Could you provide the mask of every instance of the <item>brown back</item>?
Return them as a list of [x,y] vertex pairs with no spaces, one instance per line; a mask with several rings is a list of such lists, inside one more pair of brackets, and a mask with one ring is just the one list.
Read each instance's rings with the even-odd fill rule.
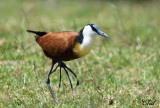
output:
[[74,32],[65,31],[63,32],[49,32],[45,35],[41,37],[38,38],[37,41],[39,45],[40,45],[44,52],[46,56],[52,59],[56,62],[61,61],[66,61],[78,58],[74,53],[73,55],[73,48],[76,40],[79,35],[78,33]]

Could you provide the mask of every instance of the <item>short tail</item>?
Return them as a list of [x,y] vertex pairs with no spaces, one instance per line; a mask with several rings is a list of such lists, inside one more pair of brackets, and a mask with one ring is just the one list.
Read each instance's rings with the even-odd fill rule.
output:
[[37,36],[42,36],[46,34],[47,34],[47,32],[43,32],[37,31],[27,30],[27,32],[33,33],[39,35]]

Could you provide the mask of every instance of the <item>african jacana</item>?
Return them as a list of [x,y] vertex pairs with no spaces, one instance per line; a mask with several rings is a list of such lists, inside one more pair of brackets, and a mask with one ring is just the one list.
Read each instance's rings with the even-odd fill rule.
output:
[[[101,31],[99,27],[97,25],[93,24],[88,24],[82,29],[81,29],[79,33],[69,31],[57,32],[41,32],[37,31],[27,30],[28,32],[35,33],[36,35],[35,37],[36,41],[42,49],[45,55],[48,57],[52,59],[52,65],[49,73],[46,79],[46,84],[47,84],[53,99],[54,99],[55,103],[59,103],[54,95],[54,93],[50,86],[50,80],[49,78],[52,73],[55,72],[58,67],[60,67],[60,74],[59,89],[61,85],[61,69],[62,67],[65,71],[68,77],[72,90],[73,90],[72,84],[69,76],[68,71],[72,73],[76,78],[77,79],[77,83],[76,88],[79,84],[79,82],[76,75],[71,69],[67,67],[63,61],[68,61],[82,57],[89,53],[93,45],[96,35],[100,35],[106,37],[108,37],[108,35]],[[58,65],[53,71],[53,68],[56,63],[58,63]]]

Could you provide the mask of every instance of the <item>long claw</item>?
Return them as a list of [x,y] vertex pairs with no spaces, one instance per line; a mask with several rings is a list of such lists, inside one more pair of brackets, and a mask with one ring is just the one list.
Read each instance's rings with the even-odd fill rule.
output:
[[60,90],[61,82],[61,66],[60,69],[60,79],[59,84],[59,88]]
[[76,75],[71,69],[66,66],[67,69],[76,77],[77,81],[76,88],[79,84],[79,81]]
[[73,92],[73,88],[72,83],[70,79],[69,75],[66,69],[65,70],[65,66],[64,69],[68,77],[71,87],[71,88]]

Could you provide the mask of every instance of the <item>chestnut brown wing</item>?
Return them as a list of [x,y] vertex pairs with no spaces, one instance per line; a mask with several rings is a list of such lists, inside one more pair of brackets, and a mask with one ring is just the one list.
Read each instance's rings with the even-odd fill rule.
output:
[[37,41],[39,45],[40,45],[44,52],[46,56],[47,56],[53,59],[57,59],[54,57],[60,57],[64,58],[61,56],[67,56],[65,57],[70,56],[67,54],[71,54],[69,55],[72,56],[71,53],[72,53],[72,49],[74,45],[75,40],[76,40],[79,35],[78,33],[74,32],[64,31],[66,32],[47,32],[47,34],[41,37],[39,37]]

